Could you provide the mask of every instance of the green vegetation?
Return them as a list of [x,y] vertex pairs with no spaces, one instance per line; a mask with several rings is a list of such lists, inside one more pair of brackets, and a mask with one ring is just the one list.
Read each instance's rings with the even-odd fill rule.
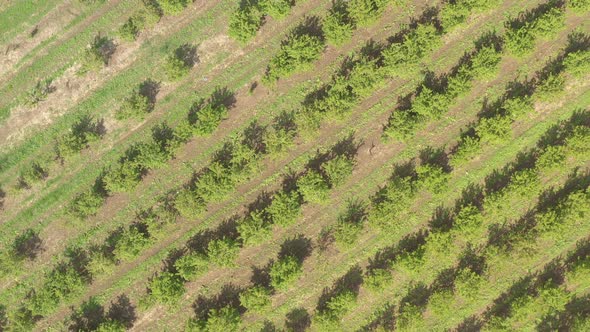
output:
[[[0,89],[6,97],[0,106],[6,121],[0,160],[0,285],[0,331],[50,330],[105,331],[185,329],[189,331],[269,331],[516,330],[563,331],[588,329],[590,246],[588,241],[590,133],[587,90],[583,82],[589,70],[585,2],[549,0],[539,4],[472,0],[443,1],[432,7],[414,1],[362,0],[323,2],[252,0],[203,3],[187,11],[192,1],[86,1],[68,4],[69,15],[59,15],[65,8],[62,2],[50,0],[40,6],[8,2],[0,12],[7,61],[0,71]],[[250,45],[246,45],[267,22],[269,27]]]

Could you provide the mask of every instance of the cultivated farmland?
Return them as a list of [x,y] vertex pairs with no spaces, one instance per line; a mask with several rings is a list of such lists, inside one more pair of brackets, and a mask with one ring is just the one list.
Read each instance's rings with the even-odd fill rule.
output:
[[0,3],[0,331],[590,331],[590,0],[127,0],[17,0]]

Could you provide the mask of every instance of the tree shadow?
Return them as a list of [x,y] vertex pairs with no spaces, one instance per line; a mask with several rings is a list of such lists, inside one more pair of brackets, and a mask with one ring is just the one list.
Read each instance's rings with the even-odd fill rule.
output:
[[399,311],[403,313],[406,307],[411,306],[419,308],[424,310],[432,293],[432,289],[429,288],[424,282],[419,282],[411,286],[406,295],[401,299]]
[[13,249],[15,253],[18,257],[24,258],[32,261],[44,250],[42,240],[39,236],[39,233],[29,228],[15,238],[13,245]]
[[505,318],[510,315],[512,308],[511,304],[519,298],[528,294],[530,295],[534,295],[533,277],[529,276],[524,276],[517,281],[506,291],[493,301],[492,306],[485,312],[484,316],[487,322],[493,317]]
[[407,235],[399,241],[397,245],[384,248],[377,252],[374,257],[369,259],[368,270],[390,267],[397,257],[403,254],[412,253],[425,245],[428,232],[425,230],[421,230]]
[[565,4],[563,0],[551,0],[547,2],[540,4],[536,7],[525,11],[521,11],[516,17],[508,20],[505,24],[506,28],[517,30],[522,28],[531,23],[535,21],[551,9],[554,8],[563,8]]
[[271,285],[270,269],[274,263],[274,260],[270,260],[267,264],[261,267],[252,266],[252,275],[250,279],[253,285],[257,286],[261,286],[265,288],[270,289],[274,292],[274,289]]
[[463,270],[467,269],[476,274],[480,276],[484,274],[487,269],[486,257],[478,252],[470,243],[462,253],[458,265],[458,269]]
[[226,87],[221,87],[217,86],[213,91],[209,99],[209,103],[215,106],[222,105],[229,109],[234,107],[237,101],[236,97],[234,92],[230,90]]
[[288,331],[299,332],[303,332],[308,330],[311,325],[311,317],[309,313],[308,313],[306,309],[299,307],[301,308],[296,308],[287,313],[285,321],[285,326]]
[[554,314],[544,316],[537,326],[537,330],[541,332],[560,331],[573,331],[576,318],[586,317],[590,316],[590,294],[584,295],[576,295],[566,304],[565,309],[559,311]]
[[199,295],[192,305],[193,310],[195,314],[195,318],[198,320],[204,320],[208,318],[209,311],[213,309],[219,310],[224,307],[229,306],[237,308],[240,313],[244,313],[245,309],[240,305],[239,294],[244,290],[239,287],[232,284],[225,284],[218,294],[210,297],[206,297],[202,295]]
[[312,248],[311,240],[307,238],[302,234],[298,234],[284,241],[280,249],[278,256],[279,260],[285,257],[290,256],[295,257],[301,264],[307,257],[311,256]]
[[458,332],[478,332],[482,330],[484,325],[484,321],[476,315],[472,315],[472,316],[466,318],[454,329],[451,331]]
[[128,329],[132,327],[136,319],[135,306],[131,302],[127,295],[121,293],[111,304],[109,310],[106,316],[108,319],[115,320],[120,322]]
[[590,172],[586,171],[579,172],[579,169],[575,169],[568,177],[564,185],[560,189],[551,188],[544,191],[539,197],[537,205],[537,210],[540,214],[546,212],[557,204],[565,199],[570,194],[577,191],[583,190],[590,185]]
[[420,151],[419,156],[421,164],[427,164],[439,166],[447,173],[451,172],[452,168],[449,164],[449,159],[444,147],[436,148],[429,146]]
[[238,215],[234,215],[221,223],[218,227],[213,230],[208,229],[197,233],[186,242],[186,247],[192,251],[201,253],[206,255],[208,246],[211,241],[220,239],[225,238],[237,239],[239,235],[237,228],[237,222],[242,218]]
[[563,53],[567,54],[579,51],[587,50],[590,46],[590,35],[587,34],[580,31],[573,31],[568,36],[568,42],[566,47]]
[[70,323],[68,327],[69,331],[92,331],[97,330],[99,326],[105,319],[104,312],[104,308],[98,301],[97,297],[91,297],[80,305],[79,310],[72,306],[70,308],[72,312],[70,316]]
[[283,42],[286,42],[294,36],[308,35],[319,38],[323,41],[324,39],[324,35],[322,25],[322,21],[320,17],[313,15],[315,16],[306,16],[301,23],[292,30],[288,39]]
[[347,273],[343,276],[337,280],[331,288],[324,288],[324,289],[318,301],[316,309],[319,312],[325,312],[328,308],[328,304],[331,299],[345,291],[350,291],[356,294],[358,294],[360,287],[362,283],[362,270],[359,265],[354,265],[356,266],[351,267]]
[[387,303],[370,317],[373,319],[368,323],[359,329],[359,332],[372,331],[382,331],[380,330],[389,331],[395,331],[396,316],[395,315],[396,311],[396,307],[391,303]]
[[453,209],[445,207],[441,205],[436,208],[429,222],[429,226],[432,230],[442,232],[447,232],[451,230],[454,224],[454,216]]
[[535,229],[536,224],[535,211],[531,210],[514,222],[510,224],[493,224],[489,226],[487,245],[490,247],[494,247],[505,253],[512,251],[517,243],[533,243],[538,232]]
[[152,79],[147,79],[141,83],[138,90],[139,94],[147,98],[148,100],[148,110],[151,112],[154,108],[156,101],[156,97],[160,90],[160,83]]
[[481,210],[482,208],[484,193],[483,187],[479,184],[471,183],[463,190],[460,198],[456,200],[455,206],[455,210],[458,211],[464,207],[470,205],[477,207]]
[[186,43],[180,46],[174,50],[174,57],[182,61],[187,67],[191,68],[200,61],[199,57],[197,53],[197,46]]
[[254,119],[243,132],[243,139],[241,143],[246,146],[253,150],[257,154],[263,154],[266,152],[265,135],[267,131],[267,126],[261,124]]

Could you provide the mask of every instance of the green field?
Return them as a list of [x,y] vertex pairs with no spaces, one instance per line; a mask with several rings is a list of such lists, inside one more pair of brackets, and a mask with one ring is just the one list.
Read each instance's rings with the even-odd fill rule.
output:
[[0,3],[0,184],[0,331],[590,331],[590,0],[242,0],[116,0],[16,1]]

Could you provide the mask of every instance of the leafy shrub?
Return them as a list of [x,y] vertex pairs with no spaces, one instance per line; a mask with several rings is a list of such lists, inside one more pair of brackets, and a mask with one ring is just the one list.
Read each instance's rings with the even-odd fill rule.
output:
[[206,105],[200,108],[194,106],[189,117],[189,121],[194,129],[194,133],[198,135],[207,135],[212,133],[219,125],[223,119],[227,118],[228,110],[226,106],[222,104],[207,103]]
[[363,280],[363,282],[367,287],[370,290],[374,292],[379,292],[383,291],[385,287],[392,283],[393,277],[391,273],[387,269],[383,269],[379,268],[380,269],[373,269],[367,274]]
[[403,141],[408,139],[412,137],[414,133],[418,128],[420,124],[420,117],[415,113],[408,111],[395,110],[392,114],[384,131],[383,139],[397,139]]
[[230,17],[229,24],[229,35],[233,38],[244,44],[254,37],[262,24],[264,14],[255,6],[242,6],[234,11]]
[[150,292],[151,297],[160,302],[166,304],[170,304],[174,303],[184,294],[185,290],[182,278],[177,274],[169,272],[164,272],[157,276],[152,279],[149,286]]
[[258,6],[260,7],[261,11],[270,16],[276,19],[284,18],[289,12],[294,2],[293,0],[258,0]]
[[182,216],[190,219],[195,218],[203,212],[205,208],[205,203],[203,199],[187,188],[182,188],[175,197],[174,202],[174,207],[179,213]]
[[524,169],[518,171],[511,175],[510,179],[510,183],[507,188],[511,192],[517,195],[527,197],[534,195],[540,190],[540,182],[539,175],[535,169]]
[[334,324],[344,316],[355,304],[357,295],[350,290],[346,289],[333,296],[328,300],[326,304],[326,308],[322,311],[318,312],[314,318],[314,320],[319,326],[323,326],[323,328],[335,328]]
[[116,165],[110,167],[104,176],[103,180],[106,189],[110,192],[124,192],[133,189],[141,180],[144,174],[150,169],[160,167],[165,164],[169,157],[160,148],[155,142],[149,143],[140,142],[134,144],[128,148],[123,156],[121,157]]
[[459,210],[454,219],[454,227],[459,231],[467,234],[471,234],[475,231],[482,225],[483,221],[483,217],[481,213],[478,208],[470,204],[465,206],[464,206]]
[[323,20],[323,30],[326,40],[331,44],[338,46],[349,40],[352,36],[355,25],[350,18],[346,9],[346,2],[339,0],[333,3],[332,7],[329,11],[327,16]]
[[434,193],[440,193],[444,191],[449,180],[450,176],[442,167],[438,165],[431,164],[425,163],[427,164],[422,164],[416,167],[417,179],[418,186],[425,188]]
[[271,281],[271,285],[276,289],[283,290],[287,288],[291,284],[302,274],[302,264],[296,257],[289,255],[286,256],[281,258],[277,261],[273,263],[270,269],[269,273]]
[[536,167],[541,170],[551,170],[563,166],[565,161],[567,152],[565,146],[548,146],[541,152],[536,161],[535,164]]
[[420,25],[408,34],[404,36],[403,41],[394,43],[389,46],[382,52],[384,64],[392,76],[393,75],[404,77],[408,77],[414,74],[418,68],[417,64],[430,52],[438,47],[441,43],[439,33],[433,25]]
[[505,116],[495,116],[493,117],[480,119],[480,120],[475,129],[478,136],[482,142],[496,143],[500,143],[508,140],[511,136],[512,132],[511,127],[512,121],[509,117]]
[[190,0],[157,0],[158,3],[164,14],[169,15],[174,15],[178,14],[184,10],[188,5],[190,2]]
[[566,146],[568,150],[572,152],[574,156],[581,158],[588,155],[590,151],[590,128],[580,125],[573,128],[571,135],[566,138]]
[[234,262],[238,255],[240,248],[240,246],[238,242],[232,239],[223,237],[225,238],[213,240],[208,244],[207,253],[210,261],[214,264],[221,266],[230,267],[234,265]]
[[234,188],[237,181],[237,174],[232,174],[231,169],[225,168],[220,162],[213,162],[206,169],[195,184],[196,188],[195,191],[198,197],[200,197],[206,201],[213,201],[222,199]]
[[196,48],[191,45],[186,44],[179,47],[168,57],[165,65],[165,69],[167,77],[171,80],[177,80],[189,73],[191,69],[197,61]]
[[127,330],[123,323],[117,320],[111,319],[107,319],[99,325],[95,331],[96,332],[123,332]]
[[115,119],[122,120],[131,118],[142,119],[145,115],[153,110],[153,106],[149,99],[149,97],[141,93],[139,89],[133,90],[130,96],[126,98],[121,106],[115,114]]
[[153,0],[143,0],[143,8],[131,16],[119,29],[119,33],[122,38],[129,41],[135,40],[139,34],[144,28],[153,26],[158,22],[163,14],[159,4]]
[[274,128],[271,130],[266,130],[264,137],[264,143],[268,153],[275,156],[285,152],[293,145],[293,141],[295,137],[295,131],[284,128]]
[[72,216],[80,219],[84,219],[97,213],[99,208],[102,206],[105,200],[105,197],[94,189],[92,189],[81,193],[76,196],[70,205],[68,209],[68,213]]
[[281,191],[273,196],[271,204],[266,209],[266,211],[269,215],[273,224],[279,225],[285,227],[294,224],[301,214],[301,207],[300,200],[301,198],[298,191],[294,190],[287,192]]
[[555,74],[551,73],[545,79],[540,82],[539,83],[536,88],[536,95],[540,97],[540,99],[545,100],[550,100],[556,97],[564,91],[565,85],[565,77],[559,73]]
[[266,219],[263,211],[253,211],[246,217],[238,222],[237,230],[244,245],[255,245],[260,244],[268,240],[271,236],[271,225]]
[[366,218],[366,207],[364,202],[357,200],[348,201],[346,211],[338,216],[338,221],[332,228],[334,238],[337,244],[344,248],[352,246],[357,240],[363,228],[363,223]]
[[329,185],[322,175],[316,171],[310,169],[307,173],[297,180],[297,187],[299,192],[305,201],[313,203],[325,203],[329,198],[329,192],[330,188]]
[[241,318],[238,310],[230,306],[226,306],[220,309],[211,309],[209,310],[206,318],[197,321],[193,320],[189,321],[187,331],[224,331],[237,332],[241,323]]
[[378,63],[379,59],[370,57],[365,55],[359,55],[352,58],[352,63],[347,73],[345,81],[355,98],[364,97],[369,95],[384,81],[384,77],[382,71],[378,69],[380,65]]
[[26,105],[36,105],[40,102],[46,99],[49,94],[56,90],[52,85],[52,79],[46,79],[37,81],[36,85],[32,89],[28,91],[26,99]]
[[286,77],[298,71],[304,70],[308,68],[312,62],[318,59],[325,46],[321,37],[306,33],[292,33],[281,45],[279,52],[271,59],[268,65],[266,73],[263,79],[265,82],[272,83],[282,77]]
[[481,146],[480,139],[476,136],[465,135],[461,137],[456,150],[451,159],[452,164],[456,165],[466,161],[473,156],[480,150]]
[[102,123],[95,121],[90,117],[83,117],[73,124],[69,132],[65,134],[56,140],[55,150],[58,158],[64,159],[78,153],[83,149],[93,142],[99,139],[102,135]]
[[531,113],[534,109],[533,99],[529,96],[518,96],[520,97],[511,98],[504,100],[502,104],[502,108],[505,112],[506,116],[509,116],[513,120],[514,120],[526,114]]
[[351,222],[341,219],[332,227],[332,229],[336,243],[342,247],[345,248],[351,247],[355,243],[359,236],[363,228],[362,224],[355,222]]
[[573,10],[576,13],[582,14],[590,10],[590,1],[588,0],[568,0],[567,2],[567,6]]
[[146,229],[137,224],[134,224],[125,230],[117,237],[114,251],[114,255],[121,260],[130,260],[136,257],[144,248],[150,244],[152,240]]
[[206,255],[196,252],[191,252],[184,255],[174,262],[174,266],[178,272],[179,276],[188,281],[192,280],[207,271],[209,263],[208,257]]
[[532,51],[535,45],[535,36],[532,27],[530,23],[526,23],[525,25],[519,28],[512,28],[508,25],[505,35],[505,47],[508,51],[517,56],[523,56]]
[[563,60],[563,64],[565,68],[565,71],[576,77],[582,77],[586,73],[590,72],[590,51],[586,50],[581,50],[577,51],[568,53]]
[[481,11],[497,6],[501,1],[498,0],[458,0],[454,1],[450,1],[443,6],[442,7],[440,14],[441,23],[445,30],[449,30],[454,27],[465,22],[471,13],[476,10]]
[[48,167],[40,162],[38,161],[33,161],[30,165],[21,171],[19,177],[19,186],[23,188],[29,188],[35,183],[39,182],[44,179],[48,176]]
[[255,312],[260,312],[269,307],[271,302],[270,297],[271,293],[269,289],[262,286],[254,286],[241,293],[239,297],[240,299],[240,304],[248,310]]
[[34,291],[29,300],[29,308],[34,315],[45,315],[53,311],[61,301],[80,291],[86,284],[86,282],[82,275],[75,270],[73,266],[61,263],[58,267],[51,271],[45,276],[43,284],[40,289]]
[[493,46],[485,46],[480,49],[471,57],[470,62],[470,69],[473,76],[478,78],[485,79],[489,79],[495,76],[497,72],[499,63],[500,63],[502,56],[500,52]]
[[115,45],[111,39],[105,36],[96,35],[90,44],[85,51],[84,56],[82,60],[82,64],[78,72],[80,74],[86,73],[90,71],[94,71],[98,70],[104,66],[108,65],[108,63],[115,50]]
[[434,119],[438,118],[443,114],[447,112],[450,105],[450,98],[448,98],[446,94],[438,93],[423,85],[420,90],[420,93],[416,97],[413,102],[411,111],[417,114],[421,117],[428,119],[434,118]]
[[321,168],[325,173],[331,186],[336,187],[342,184],[352,173],[353,168],[354,164],[353,160],[340,155],[322,164]]
[[347,4],[347,11],[352,21],[356,23],[354,24],[360,26],[365,26],[369,25],[377,20],[380,15],[383,11],[385,6],[390,0],[350,0]]
[[555,35],[559,31],[565,26],[565,12],[563,8],[555,7],[551,7],[534,21],[533,29],[535,34],[546,37]]
[[411,177],[395,177],[384,187],[379,190],[375,196],[371,198],[372,209],[369,212],[369,222],[375,226],[381,227],[390,225],[399,214],[404,211],[411,200],[415,195],[417,190],[416,185]]

